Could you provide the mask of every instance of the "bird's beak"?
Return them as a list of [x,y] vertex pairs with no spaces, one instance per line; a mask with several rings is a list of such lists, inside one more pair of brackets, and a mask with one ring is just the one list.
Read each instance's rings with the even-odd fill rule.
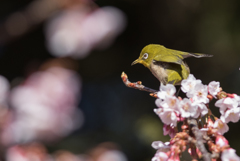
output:
[[133,61],[131,65],[134,65],[140,62],[139,59],[136,59],[134,62]]

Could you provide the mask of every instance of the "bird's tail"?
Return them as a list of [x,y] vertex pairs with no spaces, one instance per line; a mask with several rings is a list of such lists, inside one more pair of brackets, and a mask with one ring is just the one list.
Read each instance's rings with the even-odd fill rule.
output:
[[205,57],[212,57],[213,55],[206,54],[196,53],[187,53],[189,54],[185,57],[192,57],[190,56],[198,58]]

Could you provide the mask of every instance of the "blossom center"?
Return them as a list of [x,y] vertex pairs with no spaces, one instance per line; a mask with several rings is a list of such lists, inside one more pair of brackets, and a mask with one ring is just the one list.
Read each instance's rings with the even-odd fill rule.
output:
[[190,107],[189,104],[185,104],[183,107],[183,108],[186,112],[189,108]]

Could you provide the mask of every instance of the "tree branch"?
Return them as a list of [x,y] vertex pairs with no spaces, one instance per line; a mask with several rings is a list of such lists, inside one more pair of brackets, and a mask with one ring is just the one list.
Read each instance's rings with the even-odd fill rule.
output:
[[143,91],[150,92],[150,96],[158,98],[157,97],[156,92],[158,92],[158,91],[144,86],[144,84],[143,86],[141,81],[140,81],[133,83],[128,80],[128,78],[127,74],[126,74],[123,72],[122,71],[121,77],[125,85],[128,87],[136,89]]
[[203,136],[198,127],[197,121],[194,119],[188,119],[188,123],[190,126],[190,128],[196,139],[195,146],[196,144],[196,146],[202,154],[202,156],[204,160],[205,161],[211,161],[211,156],[206,149],[206,148],[203,142]]

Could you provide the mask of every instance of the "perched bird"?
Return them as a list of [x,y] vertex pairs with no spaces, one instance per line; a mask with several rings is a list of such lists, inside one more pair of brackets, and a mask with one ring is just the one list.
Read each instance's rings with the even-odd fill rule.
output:
[[171,49],[169,49],[161,45],[155,44],[152,44],[145,46],[142,50],[138,59],[133,62],[132,65],[139,63],[142,64],[149,69],[152,73],[161,83],[162,84],[166,85],[167,84],[180,85],[180,84],[182,80],[187,78],[190,73],[189,67],[188,67],[186,63],[183,59],[187,58],[188,57],[194,57],[198,58],[205,57],[212,57],[213,55],[202,54],[198,53],[192,53],[179,51]]

